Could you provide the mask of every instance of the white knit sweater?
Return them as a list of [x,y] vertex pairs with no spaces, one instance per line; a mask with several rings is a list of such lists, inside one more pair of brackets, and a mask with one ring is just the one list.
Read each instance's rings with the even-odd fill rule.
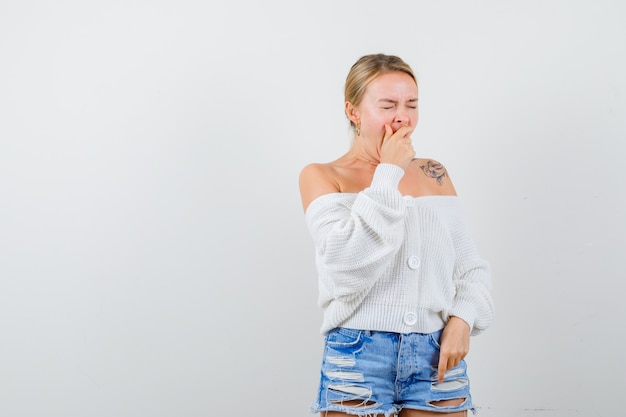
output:
[[307,207],[306,220],[316,248],[316,264],[319,274],[319,304],[324,311],[322,335],[337,327],[407,333],[411,332],[428,333],[442,329],[450,316],[456,316],[467,322],[475,336],[491,324],[494,312],[489,265],[479,255],[465,222],[460,202],[457,196],[426,196],[420,197],[402,196],[397,186],[405,171],[393,164],[378,164],[370,187],[358,193],[334,193],[319,196]]

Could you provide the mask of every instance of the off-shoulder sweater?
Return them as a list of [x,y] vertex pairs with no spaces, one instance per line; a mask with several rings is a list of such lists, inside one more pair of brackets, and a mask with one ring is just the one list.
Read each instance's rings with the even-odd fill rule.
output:
[[306,211],[306,222],[315,244],[320,306],[324,312],[321,330],[322,335],[337,327],[407,333],[413,332],[428,333],[442,329],[451,316],[457,316],[469,324],[473,336],[489,326],[494,315],[489,264],[480,257],[465,220],[458,196],[402,196],[397,187],[405,171],[393,164],[378,164],[369,188],[357,193],[334,193],[322,195],[311,202]]

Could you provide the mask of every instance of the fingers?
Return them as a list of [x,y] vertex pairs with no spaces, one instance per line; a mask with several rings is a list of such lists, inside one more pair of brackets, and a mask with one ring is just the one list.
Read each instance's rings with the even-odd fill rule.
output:
[[383,143],[391,137],[394,133],[391,127],[391,126],[386,124],[384,127],[385,127],[385,132],[383,138]]
[[443,382],[445,375],[445,373],[448,369],[448,359],[446,355],[442,351],[440,354],[438,369],[438,382],[441,383]]
[[406,138],[410,139],[410,135],[412,134],[413,130],[414,129],[409,126],[403,126],[394,133],[400,137]]
[[440,353],[438,369],[438,381],[439,383],[443,382],[445,375],[446,371],[454,368],[460,365],[463,356],[451,355],[442,351]]
[[440,342],[441,347],[440,350],[438,372],[438,380],[441,384],[445,376],[446,371],[458,366],[468,353],[469,349],[470,327],[463,319],[452,316],[446,325],[442,334]]
[[403,169],[406,168],[415,155],[415,151],[413,147],[410,135],[412,128],[408,127],[401,128],[394,132],[390,125],[385,125],[385,131],[382,142],[380,146],[380,163],[391,163],[399,166]]
[[392,137],[393,136],[400,138],[406,138],[410,139],[410,136],[414,129],[409,126],[406,126],[402,127],[395,132],[393,130],[391,126],[387,124],[385,124],[384,129],[385,127],[385,131],[383,139],[383,143],[388,139]]

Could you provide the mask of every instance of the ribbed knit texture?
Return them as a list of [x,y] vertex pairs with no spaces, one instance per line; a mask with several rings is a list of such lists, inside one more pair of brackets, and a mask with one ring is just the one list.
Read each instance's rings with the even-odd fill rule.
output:
[[390,164],[378,164],[370,187],[358,193],[332,193],[316,198],[306,210],[306,222],[316,246],[316,264],[319,275],[319,305],[325,311],[321,330],[323,334],[336,327],[344,327],[405,333],[413,332],[428,333],[441,329],[451,316],[457,316],[469,324],[474,335],[488,327],[493,319],[494,307],[491,295],[491,277],[488,263],[480,257],[465,222],[460,202],[457,196],[403,197],[397,188],[404,172],[400,167]]

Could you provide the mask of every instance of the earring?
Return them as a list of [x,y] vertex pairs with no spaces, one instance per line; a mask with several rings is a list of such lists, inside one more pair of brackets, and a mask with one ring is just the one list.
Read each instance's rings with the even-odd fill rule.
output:
[[360,136],[361,132],[360,123],[357,125],[356,126],[356,135],[359,136]]

